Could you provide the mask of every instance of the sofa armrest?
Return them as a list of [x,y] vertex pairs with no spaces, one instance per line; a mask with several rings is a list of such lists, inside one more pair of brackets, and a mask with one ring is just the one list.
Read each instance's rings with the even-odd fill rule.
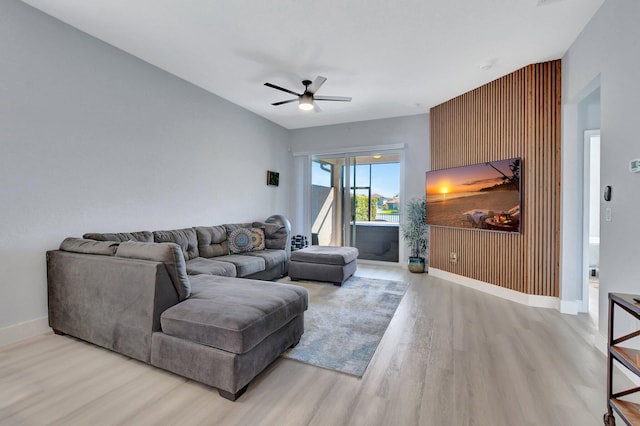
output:
[[266,219],[264,223],[267,242],[267,248],[281,249],[285,250],[287,263],[290,259],[291,253],[291,226],[289,221],[284,215],[273,215]]

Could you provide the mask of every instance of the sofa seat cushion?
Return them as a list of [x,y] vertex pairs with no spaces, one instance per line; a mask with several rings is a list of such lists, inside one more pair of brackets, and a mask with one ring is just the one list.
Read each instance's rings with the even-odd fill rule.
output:
[[215,260],[232,263],[236,268],[236,277],[243,277],[266,270],[266,263],[263,258],[255,256],[250,256],[246,254],[241,254],[239,255],[229,255],[217,257]]
[[245,256],[253,256],[262,258],[265,262],[265,266],[267,270],[275,267],[285,262],[286,260],[286,252],[283,250],[270,249],[266,249],[266,250],[250,252],[245,254]]
[[203,275],[192,276],[192,293],[190,298],[166,310],[161,316],[162,332],[168,335],[237,354],[246,353],[267,337],[304,312],[308,306],[308,292],[303,287],[262,281]]
[[188,274],[191,275],[205,274],[229,277],[236,277],[236,268],[234,264],[228,262],[224,262],[213,259],[198,257],[199,258],[192,259],[186,262],[186,269]]

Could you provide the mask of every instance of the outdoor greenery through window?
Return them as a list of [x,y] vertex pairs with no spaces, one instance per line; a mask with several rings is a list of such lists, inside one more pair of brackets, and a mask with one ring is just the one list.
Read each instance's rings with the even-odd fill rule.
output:
[[399,162],[388,163],[362,164],[352,166],[351,181],[351,198],[354,218],[356,222],[364,222],[381,221],[399,223]]

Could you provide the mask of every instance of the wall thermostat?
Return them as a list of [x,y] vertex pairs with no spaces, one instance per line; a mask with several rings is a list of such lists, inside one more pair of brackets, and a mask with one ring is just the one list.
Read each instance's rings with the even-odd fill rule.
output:
[[635,159],[630,161],[630,171],[636,173],[640,172],[640,159]]

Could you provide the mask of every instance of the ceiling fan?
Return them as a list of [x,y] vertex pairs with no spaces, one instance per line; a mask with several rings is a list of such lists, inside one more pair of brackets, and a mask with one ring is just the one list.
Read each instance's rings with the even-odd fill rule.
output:
[[309,110],[313,109],[317,112],[322,111],[314,101],[330,101],[349,102],[353,99],[351,97],[331,96],[315,96],[315,94],[328,78],[319,76],[313,82],[309,80],[303,80],[302,83],[305,87],[304,93],[300,94],[285,88],[270,83],[266,83],[263,85],[289,93],[298,97],[297,98],[273,103],[272,105],[276,106],[293,102],[298,101],[299,103],[298,107],[303,110]]

